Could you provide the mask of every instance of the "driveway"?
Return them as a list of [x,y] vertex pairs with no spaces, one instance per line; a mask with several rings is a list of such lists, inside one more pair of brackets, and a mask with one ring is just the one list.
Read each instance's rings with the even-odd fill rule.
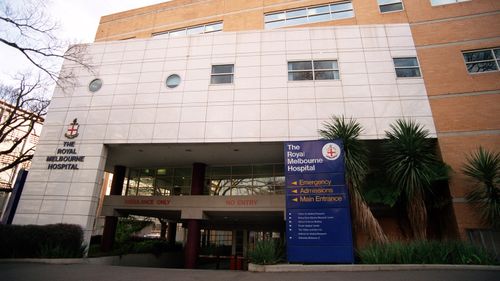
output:
[[371,281],[390,281],[394,280],[417,281],[471,281],[496,281],[500,280],[500,271],[488,270],[416,270],[394,271],[352,272],[294,272],[272,273],[258,273],[242,271],[208,270],[194,270],[151,268],[83,264],[63,265],[55,265],[32,263],[0,263],[0,280],[9,281],[137,281],[173,280],[178,281],[207,281],[212,280],[223,281],[227,280],[242,281],[256,280],[261,281],[315,281],[332,280],[339,281],[348,280]]

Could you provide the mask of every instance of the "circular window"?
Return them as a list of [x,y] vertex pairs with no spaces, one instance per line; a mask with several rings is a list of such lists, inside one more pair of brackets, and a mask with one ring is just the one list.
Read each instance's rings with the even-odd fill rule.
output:
[[176,74],[173,74],[169,76],[168,77],[166,80],[166,86],[169,88],[174,88],[178,86],[180,84],[181,80],[180,76]]
[[89,90],[92,92],[97,92],[102,86],[102,80],[100,79],[96,79],[92,80],[89,84]]

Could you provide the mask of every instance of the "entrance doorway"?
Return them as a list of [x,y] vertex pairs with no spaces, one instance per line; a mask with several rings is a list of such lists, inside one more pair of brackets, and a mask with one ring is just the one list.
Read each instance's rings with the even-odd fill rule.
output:
[[203,229],[201,236],[201,243],[199,259],[199,268],[204,269],[244,270],[248,269],[247,268],[249,251],[250,253],[258,242],[264,240],[272,240],[281,241],[285,238],[283,232],[271,231],[237,230],[217,230]]

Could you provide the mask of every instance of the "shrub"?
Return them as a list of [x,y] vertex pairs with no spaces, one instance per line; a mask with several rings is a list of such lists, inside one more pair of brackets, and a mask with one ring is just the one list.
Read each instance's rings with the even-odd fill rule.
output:
[[128,217],[130,218],[120,218],[118,223],[116,232],[115,237],[115,242],[119,244],[124,243],[131,239],[133,234],[141,230],[145,227],[151,224],[152,222],[148,220],[139,220],[132,217]]
[[125,242],[119,244],[115,244],[114,248],[108,252],[100,252],[100,245],[96,244],[89,246],[89,257],[109,256],[118,255],[122,255],[138,253],[150,253],[158,256],[166,252],[171,252],[178,251],[182,250],[182,244],[170,244],[167,240],[135,237],[131,237],[130,239]]
[[68,224],[54,224],[52,225],[0,225],[0,258],[74,258],[83,256],[85,249],[82,245],[83,241],[83,231],[80,226]]
[[204,255],[219,256],[227,256],[231,255],[231,253],[232,247],[227,245],[222,245],[210,244],[201,248],[200,249],[200,254]]
[[43,258],[80,258],[84,256],[86,247],[83,245],[78,249],[74,248],[76,249],[60,246],[62,245],[57,245],[53,246],[49,244],[42,244],[44,245],[40,245],[40,249],[38,257]]
[[373,244],[363,249],[358,252],[362,263],[367,264],[479,264],[483,265],[496,263],[494,258],[484,250],[462,241],[414,241],[409,243],[395,242],[384,244]]
[[279,242],[275,242],[274,240],[264,240],[256,243],[254,249],[249,252],[249,256],[250,262],[257,264],[264,265],[275,264],[283,260],[285,255],[285,248],[283,244]]
[[172,245],[168,242],[164,240],[155,239],[153,240],[146,240],[138,242],[131,243],[131,246],[129,250],[129,253],[150,253],[155,255],[158,256],[163,253],[178,250],[182,248],[178,244]]
[[486,150],[480,147],[479,150],[471,155],[467,156],[465,165],[461,171],[471,179],[474,187],[466,196],[466,200],[473,205],[475,211],[477,211],[483,221],[489,224],[495,229],[500,229],[500,153]]

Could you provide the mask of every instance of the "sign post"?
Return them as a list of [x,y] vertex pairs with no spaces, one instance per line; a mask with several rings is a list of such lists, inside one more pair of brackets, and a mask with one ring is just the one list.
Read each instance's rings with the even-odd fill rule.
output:
[[305,141],[285,142],[286,209],[286,215],[287,253],[289,262],[306,263],[354,263],[351,223],[348,192],[345,182],[345,174],[343,145],[340,140],[320,140],[318,141]]

